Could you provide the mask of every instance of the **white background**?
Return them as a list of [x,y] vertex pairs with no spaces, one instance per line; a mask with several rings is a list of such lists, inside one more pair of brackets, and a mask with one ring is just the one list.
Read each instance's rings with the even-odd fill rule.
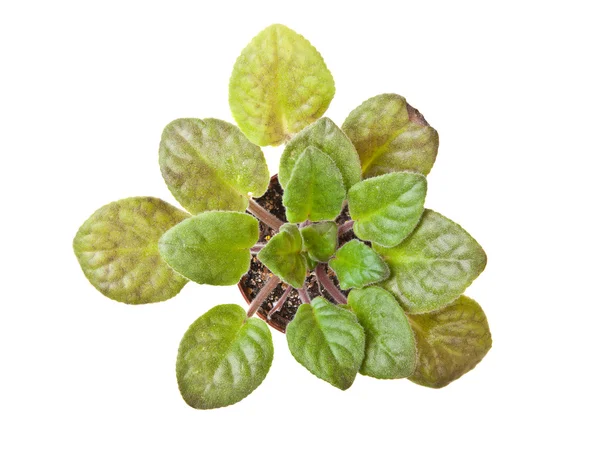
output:
[[[599,124],[598,13],[593,2],[383,2],[372,0],[361,2],[162,2],[14,2],[0,6],[1,217],[0,410],[2,414],[0,448],[2,452],[49,452],[314,451],[442,451],[461,452],[598,451],[599,358],[598,131]],[[243,303],[236,288],[214,288],[188,284],[175,300],[146,306],[128,306],[105,299],[85,280],[70,247],[78,226],[99,206],[127,196],[152,195],[176,203],[163,183],[156,160],[161,128],[177,117],[215,117],[231,121],[227,98],[228,77],[238,53],[256,33],[273,22],[284,23],[307,37],[320,50],[336,80],[337,92],[327,115],[340,125],[349,111],[371,96],[388,91],[404,95],[440,133],[439,158],[429,178],[428,205],[463,225],[488,251],[488,268],[466,292],[485,308],[494,339],[493,349],[477,368],[443,390],[432,390],[403,381],[378,381],[359,376],[353,387],[344,393],[310,375],[288,353],[284,336],[274,332],[276,356],[266,381],[249,397],[233,407],[203,412],[190,409],[179,396],[173,367],[179,340],[190,323],[216,303]],[[275,173],[281,149],[266,148],[270,169]]]

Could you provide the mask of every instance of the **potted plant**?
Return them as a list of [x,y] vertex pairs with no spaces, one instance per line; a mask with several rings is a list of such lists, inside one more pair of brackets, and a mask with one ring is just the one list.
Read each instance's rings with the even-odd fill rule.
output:
[[[154,303],[174,297],[188,281],[213,285],[238,285],[249,306],[247,311],[234,304],[216,305],[195,321],[181,339],[175,370],[183,399],[192,407],[204,409],[228,406],[246,397],[264,380],[274,356],[269,325],[286,334],[291,355],[314,375],[345,391],[359,374],[382,379],[407,378],[420,385],[441,388],[473,368],[491,348],[491,337],[485,314],[477,303],[462,293],[485,268],[486,256],[480,245],[459,225],[436,212],[424,208],[428,174],[437,156],[438,134],[402,96],[387,93],[370,98],[351,112],[340,128],[324,115],[335,92],[333,79],[320,54],[306,39],[283,25],[272,25],[258,34],[241,53],[234,66],[230,82],[229,102],[238,127],[217,119],[178,119],[165,126],[159,148],[159,162],[164,181],[186,212],[152,196],[127,198],[102,206],[79,229],[72,244],[84,274],[95,287],[110,299],[130,304]],[[285,144],[277,175],[271,178],[260,146]]]

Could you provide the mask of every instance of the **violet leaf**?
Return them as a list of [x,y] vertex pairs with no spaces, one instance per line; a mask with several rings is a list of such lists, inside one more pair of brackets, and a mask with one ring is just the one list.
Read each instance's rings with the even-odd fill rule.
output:
[[280,160],[278,177],[283,189],[287,188],[294,166],[299,157],[308,146],[314,146],[329,156],[334,162],[342,176],[346,191],[361,180],[361,173],[360,159],[354,146],[350,140],[333,121],[325,117],[320,119],[297,134],[286,146]]
[[410,314],[409,319],[415,333],[418,355],[416,371],[409,379],[417,384],[435,388],[444,387],[475,367],[483,358],[492,346],[492,340],[486,316],[479,304],[466,296],[462,295],[451,304],[437,311],[424,314]]
[[395,247],[387,248],[374,244],[374,248],[384,259],[390,268],[391,276],[379,285],[395,295],[408,313],[421,313],[439,309],[455,300],[475,279],[484,270],[486,263],[486,254],[478,243],[459,225],[436,212],[426,209],[418,225],[408,238]]
[[348,298],[348,304],[352,309],[365,331],[366,339],[365,357],[360,370],[361,374],[381,379],[399,379],[412,375],[415,370],[417,358],[415,340],[414,335],[406,315],[392,294],[379,287],[369,287],[364,289],[355,289],[350,292]]
[[340,288],[344,290],[352,288],[358,288],[381,281],[389,277],[390,273],[388,266],[382,258],[370,247],[356,239],[348,242],[338,249],[333,259],[329,262],[329,266],[334,270],[339,281]]
[[282,280],[295,288],[300,288],[304,283],[308,269],[306,259],[303,253],[303,248],[302,237],[297,226],[293,224],[284,224],[280,229],[278,233],[271,238],[258,254],[257,257],[272,273],[276,275]]
[[187,404],[196,409],[209,409],[227,406],[238,402],[254,391],[262,382],[266,376],[272,363],[274,351],[270,330],[265,322],[256,318],[247,318],[244,310],[239,305],[227,304],[212,308],[194,322],[185,333],[180,343],[176,365],[176,372],[179,389],[183,398]]
[[268,27],[255,36],[243,51],[235,63],[229,84],[229,103],[234,118],[241,129],[252,142],[260,146],[280,144],[322,116],[327,109],[335,93],[335,86],[332,76],[319,52],[304,37],[285,26],[276,24]]
[[243,275],[249,270],[251,257],[250,249],[257,241],[259,237],[259,228],[258,221],[248,214],[236,212],[209,211],[190,218],[172,228],[161,237],[159,243],[160,254],[171,267],[184,276],[197,283],[222,286],[236,284]]
[[303,247],[313,261],[323,262],[327,262],[331,256],[335,253],[338,243],[338,225],[333,221],[325,221],[327,222],[312,223],[300,229],[303,240]]
[[286,336],[290,351],[296,360],[316,376],[343,390],[351,386],[363,361],[365,348],[365,334],[354,313],[334,305],[322,297],[317,297],[309,304],[301,304],[294,318],[287,327]]
[[267,189],[270,177],[265,158],[260,148],[249,141],[235,125],[216,119],[195,119],[187,118],[173,121],[164,128],[159,149],[159,163],[164,180],[172,194],[183,207],[193,214],[212,210],[235,211],[246,211],[249,196],[260,197]]
[[418,172],[427,175],[431,169],[436,159],[439,142],[438,134],[423,118],[419,112],[407,104],[405,98],[396,94],[382,94],[369,99],[352,111],[343,124],[342,129],[353,143],[360,157],[363,177],[367,178],[391,172],[408,170]]
[[300,156],[295,164],[289,184],[284,192],[282,201],[286,209],[286,216],[289,222],[298,223],[308,220],[315,222],[335,219],[341,211],[346,193],[340,172],[331,158],[315,147],[309,146]]
[[85,221],[78,231],[73,242],[74,252],[85,275],[93,286],[106,296],[114,300],[130,304],[141,304],[162,301],[175,296],[187,282],[187,279],[174,272],[162,259],[159,253],[158,242],[163,233],[188,218],[188,214],[157,198],[149,197],[133,197],[120,200],[103,206]]
[[353,229],[356,236],[362,240],[374,242],[385,247],[393,247],[405,239],[416,226],[423,212],[427,186],[426,178],[422,174],[406,172],[394,172],[364,180],[352,187],[348,194],[348,202],[349,212],[354,222]]

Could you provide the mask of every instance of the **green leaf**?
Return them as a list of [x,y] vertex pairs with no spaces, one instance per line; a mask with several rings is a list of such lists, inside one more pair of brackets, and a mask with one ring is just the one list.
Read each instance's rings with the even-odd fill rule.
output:
[[303,37],[285,26],[276,24],[268,27],[255,36],[235,62],[229,85],[229,103],[233,116],[241,129],[252,142],[262,146],[267,145],[278,145],[322,116],[327,109],[335,93],[335,87],[333,78],[319,52]]
[[300,288],[304,283],[307,271],[307,264],[306,259],[302,252],[302,237],[296,225],[292,224],[284,224],[276,235],[272,237],[258,254],[257,257],[271,272],[295,288]]
[[365,357],[360,370],[361,374],[381,379],[397,379],[411,376],[415,370],[417,360],[415,338],[406,315],[394,297],[390,293],[379,287],[368,287],[370,288],[352,290],[348,297],[348,304],[352,309],[365,331],[366,339]]
[[240,401],[254,391],[262,382],[270,369],[274,352],[271,334],[266,323],[258,318],[247,319],[245,311],[239,305],[217,305],[197,319],[189,328],[182,338],[177,356],[176,373],[180,392],[187,404],[196,409],[209,409],[227,406]]
[[310,146],[299,157],[294,167],[288,186],[283,195],[283,203],[286,208],[286,216],[289,222],[298,223],[308,220],[315,222],[323,220],[333,220],[340,214],[346,193],[341,175],[334,162],[324,153],[314,147]]
[[332,304],[322,297],[317,297],[309,304],[304,304],[300,306],[294,318],[287,327],[286,333],[289,349],[296,360],[316,376],[343,390],[351,386],[362,363],[364,357],[365,343],[365,334],[355,315],[351,311],[343,309]]
[[287,188],[294,167],[300,156],[308,146],[314,146],[329,156],[334,162],[342,176],[346,191],[361,180],[361,167],[359,157],[351,141],[329,118],[322,118],[296,135],[286,146],[280,160],[278,179],[283,188]]
[[172,194],[183,207],[193,214],[213,210],[236,211],[246,211],[249,194],[259,198],[267,189],[270,177],[265,158],[260,148],[249,141],[236,126],[217,119],[178,119],[166,126],[162,135],[159,151],[159,163],[164,180]]
[[386,173],[406,170],[418,172],[427,175],[431,169],[436,159],[439,142],[438,133],[431,127],[427,123],[419,112],[407,104],[404,97],[394,94],[382,94],[369,99],[350,113],[342,128],[354,145],[360,157],[363,177],[368,178]]
[[319,262],[314,260],[309,256],[307,252],[303,252],[303,256],[305,257],[307,264],[308,270],[314,270],[319,263]]
[[170,229],[160,238],[159,245],[160,252],[165,261],[175,270],[189,279],[198,283],[223,286],[236,284],[243,275],[249,270],[251,257],[250,248],[258,241],[259,235],[258,221],[253,217],[245,213],[231,212],[210,211],[198,215],[187,220]]
[[439,309],[456,299],[484,269],[486,264],[486,255],[481,247],[462,227],[436,212],[426,209],[419,224],[410,236],[396,247],[389,248],[373,245],[374,249],[384,258],[391,270],[391,277],[380,285],[394,294],[408,313],[421,313]]
[[333,221],[326,221],[328,222],[314,223],[304,227],[300,230],[303,240],[304,249],[313,261],[327,262],[331,256],[335,253],[338,243],[338,225]]
[[355,234],[358,238],[388,247],[393,247],[405,239],[416,226],[423,212],[427,186],[426,178],[422,174],[403,172],[395,172],[364,180],[351,188],[348,194],[348,204],[350,216],[355,222],[353,228]]
[[492,340],[486,316],[480,306],[473,300],[465,296],[460,296],[456,301],[440,310],[425,314],[409,315],[409,319],[415,333],[418,353],[418,359],[416,371],[409,379],[417,384],[434,388],[441,388],[460,377],[475,367],[483,358],[492,346]]
[[337,276],[340,284],[341,289],[346,290],[354,287],[358,288],[384,280],[390,275],[390,271],[384,260],[370,247],[356,239],[354,239],[343,245],[337,252],[334,258],[329,262],[329,266],[333,269]]
[[159,199],[150,197],[134,197],[120,200],[104,206],[98,210],[80,227],[73,241],[74,252],[85,275],[92,285],[104,295],[114,300],[130,304],[139,304],[162,301],[175,296],[188,281],[174,272],[160,257],[158,247],[158,240],[163,233],[187,218],[188,214]]

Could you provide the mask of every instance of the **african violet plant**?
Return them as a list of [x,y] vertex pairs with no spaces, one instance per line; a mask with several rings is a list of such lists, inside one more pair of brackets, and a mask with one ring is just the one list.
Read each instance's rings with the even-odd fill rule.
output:
[[[194,322],[182,338],[175,370],[181,395],[191,407],[205,409],[232,405],[250,394],[265,378],[273,359],[272,339],[267,323],[253,316],[278,284],[286,288],[269,313],[280,310],[294,287],[302,302],[285,332],[290,350],[295,359],[316,376],[343,390],[351,386],[357,373],[382,379],[408,378],[419,385],[441,388],[473,368],[491,348],[491,337],[485,315],[477,302],[461,294],[485,268],[486,256],[479,244],[460,226],[440,214],[424,208],[428,174],[437,156],[438,134],[400,95],[386,94],[373,97],[352,111],[340,129],[323,114],[334,96],[334,81],[319,52],[304,38],[283,25],[271,25],[256,36],[237,58],[230,81],[229,103],[238,127],[217,119],[177,119],[164,128],[158,157],[162,174],[172,194],[189,214],[159,199],[148,197],[127,198],[101,207],[78,229],[73,248],[85,275],[98,290],[111,299],[130,304],[142,304],[166,300],[176,295],[188,281],[213,285],[234,285],[248,272],[253,255],[269,270],[269,277],[246,310],[230,303],[212,308]],[[278,175],[287,224],[255,201],[268,190],[270,175],[260,146],[285,144]],[[311,298],[306,289],[307,276],[317,276],[319,295]],[[275,234],[259,242],[260,222]]]

